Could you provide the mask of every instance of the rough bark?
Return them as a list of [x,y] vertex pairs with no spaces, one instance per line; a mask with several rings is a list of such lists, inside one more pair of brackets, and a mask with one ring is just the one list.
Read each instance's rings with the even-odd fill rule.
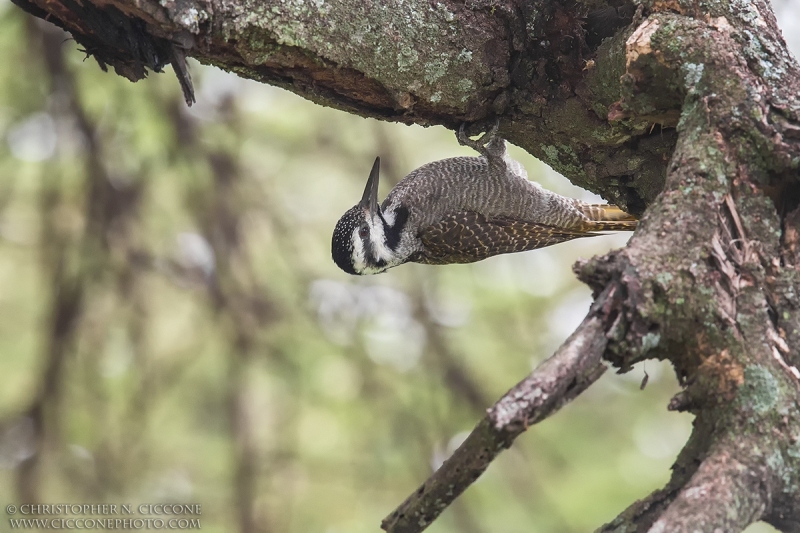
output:
[[[627,248],[577,266],[576,273],[600,296],[583,326],[546,364],[499,401],[449,461],[383,523],[387,531],[421,531],[521,432],[590,385],[600,357],[624,371],[647,358],[670,359],[684,389],[669,406],[696,414],[695,429],[675,465],[669,485],[633,505],[599,531],[739,531],[754,521],[765,520],[787,532],[800,531],[800,354],[799,273],[800,263],[800,75],[765,0],[697,3],[686,0],[648,0],[637,5],[615,0],[586,0],[568,3],[510,0],[365,2],[361,0],[260,2],[255,0],[108,0],[78,4],[70,0],[14,0],[19,6],[72,32],[89,54],[133,80],[172,62],[184,84],[183,54],[248,77],[285,87],[317,102],[379,119],[454,127],[465,121],[487,124],[499,117],[501,135],[545,161],[573,181],[644,217]],[[594,364],[563,372],[563,357],[576,354],[576,338],[589,348],[583,355]],[[547,392],[547,405],[538,403],[536,389]]]
[[[317,102],[367,116],[410,123],[456,127],[463,122],[490,121],[496,116],[503,116],[502,134],[583,186],[599,192],[639,214],[663,186],[665,164],[676,140],[671,128],[652,128],[652,121],[640,117],[608,122],[608,109],[619,97],[619,77],[624,71],[624,33],[614,36],[614,31],[630,22],[635,7],[615,1],[613,5],[591,0],[568,6],[541,0],[535,2],[394,0],[389,2],[364,2],[360,0],[263,2],[258,0],[226,1],[191,1],[117,0],[77,3],[72,0],[13,0],[17,5],[70,31],[87,53],[134,81],[171,63],[182,71],[183,54],[257,80],[287,88]],[[613,36],[601,45],[601,37]]]

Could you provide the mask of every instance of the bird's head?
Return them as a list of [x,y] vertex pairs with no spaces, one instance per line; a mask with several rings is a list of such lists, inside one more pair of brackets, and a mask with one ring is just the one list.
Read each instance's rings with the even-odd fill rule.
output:
[[[377,200],[379,179],[380,159],[378,156],[375,161],[368,179],[361,201],[346,212],[337,223],[332,236],[332,256],[335,263],[347,273],[356,275],[377,274],[404,262],[396,252],[400,228],[391,220],[392,226],[385,219]],[[392,212],[392,219],[396,218]]]

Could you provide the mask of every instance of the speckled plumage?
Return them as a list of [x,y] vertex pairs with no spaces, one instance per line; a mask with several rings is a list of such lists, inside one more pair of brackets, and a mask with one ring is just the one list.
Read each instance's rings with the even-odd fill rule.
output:
[[419,233],[423,246],[422,250],[411,257],[410,261],[428,264],[445,264],[474,262],[496,255],[524,251],[548,246],[576,238],[598,235],[575,229],[562,228],[499,217],[489,220],[484,215],[472,212],[464,212],[446,217],[440,222],[427,227]]
[[504,140],[489,133],[477,141],[471,141],[461,134],[459,140],[481,152],[481,157],[458,157],[436,161],[422,166],[410,173],[393,188],[379,208],[375,197],[370,210],[367,199],[377,195],[378,159],[360,204],[348,211],[337,224],[332,243],[334,261],[348,273],[376,273],[408,261],[432,264],[465,263],[480,260],[498,254],[530,250],[581,237],[597,235],[599,231],[632,230],[636,228],[636,219],[611,205],[589,204],[554,193],[529,180],[523,167],[507,155]]

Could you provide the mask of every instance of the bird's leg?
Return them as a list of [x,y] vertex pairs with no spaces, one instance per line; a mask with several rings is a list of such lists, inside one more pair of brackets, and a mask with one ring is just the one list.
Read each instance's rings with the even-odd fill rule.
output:
[[[476,140],[471,139],[466,135],[465,128],[466,123],[462,123],[458,130],[457,137],[459,144],[470,147],[484,156],[488,158],[494,154],[489,152],[495,152],[492,145],[495,140],[499,124],[499,118],[497,118],[493,126]],[[502,147],[502,138],[499,143]]]

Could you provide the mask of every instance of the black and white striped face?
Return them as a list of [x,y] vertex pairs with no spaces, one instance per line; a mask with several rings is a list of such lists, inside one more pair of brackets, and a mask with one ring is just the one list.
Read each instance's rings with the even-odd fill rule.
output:
[[376,158],[362,198],[361,202],[346,212],[337,223],[332,238],[332,256],[334,261],[341,269],[350,274],[358,275],[375,274],[383,272],[389,268],[405,262],[406,258],[399,256],[397,252],[401,232],[407,218],[407,210],[402,217],[398,217],[396,209],[389,213],[388,222],[377,202],[380,158]]
[[394,252],[387,245],[386,233],[388,228],[379,211],[372,214],[358,204],[346,212],[338,222],[334,231],[332,241],[332,255],[335,262],[341,269],[350,274],[359,275],[376,274],[398,264]]

